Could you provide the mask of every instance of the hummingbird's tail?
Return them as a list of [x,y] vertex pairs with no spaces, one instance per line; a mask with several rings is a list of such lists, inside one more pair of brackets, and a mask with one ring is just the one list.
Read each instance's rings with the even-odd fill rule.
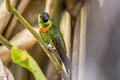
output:
[[64,54],[59,53],[61,54],[59,54],[61,58],[63,63],[64,63],[66,70],[69,75],[71,74],[72,66],[70,61],[64,52]]
[[66,70],[69,76],[71,73],[72,66],[71,62],[67,56],[66,53],[63,48],[61,44],[60,46],[60,42],[58,38],[55,38],[54,41],[55,46],[61,59],[65,66]]

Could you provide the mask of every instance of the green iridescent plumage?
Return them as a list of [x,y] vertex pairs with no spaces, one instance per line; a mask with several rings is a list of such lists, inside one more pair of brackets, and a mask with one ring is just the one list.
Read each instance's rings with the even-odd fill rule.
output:
[[[38,20],[39,26],[42,31],[43,28],[46,32],[43,32],[41,31],[40,34],[42,38],[46,44],[45,45],[50,49],[57,49],[57,51],[66,68],[66,69],[68,73],[71,69],[71,64],[67,56],[66,55],[66,48],[64,40],[62,35],[60,31],[59,30],[52,21],[49,16],[46,12],[41,12],[39,16],[38,15]],[[48,25],[49,27],[51,23],[51,26],[47,32],[45,29],[47,29]]]

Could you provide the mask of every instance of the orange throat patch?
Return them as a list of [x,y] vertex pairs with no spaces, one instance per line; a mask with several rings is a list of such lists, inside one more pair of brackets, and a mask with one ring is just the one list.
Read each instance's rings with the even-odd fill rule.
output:
[[52,25],[52,23],[49,24],[49,25],[44,28],[40,28],[40,32],[45,33],[49,30]]

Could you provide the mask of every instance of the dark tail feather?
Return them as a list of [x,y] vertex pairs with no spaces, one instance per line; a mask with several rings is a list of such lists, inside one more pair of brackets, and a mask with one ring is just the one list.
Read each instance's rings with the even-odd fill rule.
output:
[[65,66],[67,72],[70,76],[71,72],[72,66],[70,61],[66,55],[65,52],[64,54],[60,54],[60,56]]
[[70,61],[67,56],[66,53],[62,47],[62,44],[61,46],[60,42],[58,38],[55,38],[54,41],[54,43],[58,52],[58,53],[64,64],[67,72],[70,76],[71,72],[72,66]]

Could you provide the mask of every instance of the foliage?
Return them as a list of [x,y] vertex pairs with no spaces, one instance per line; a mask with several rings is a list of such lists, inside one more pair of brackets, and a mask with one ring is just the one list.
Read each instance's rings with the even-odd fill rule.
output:
[[23,67],[30,71],[31,72],[32,72],[35,77],[36,80],[47,80],[42,71],[37,64],[34,59],[30,56],[26,50],[23,50],[19,49],[15,46],[14,45],[11,49],[11,55],[12,61],[16,63],[17,64],[18,64]]

